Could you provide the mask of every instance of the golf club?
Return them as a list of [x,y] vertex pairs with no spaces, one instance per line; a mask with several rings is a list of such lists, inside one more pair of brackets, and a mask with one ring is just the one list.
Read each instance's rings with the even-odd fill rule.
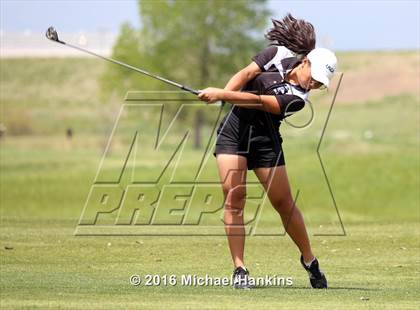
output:
[[49,27],[46,32],[46,37],[50,40],[70,47],[103,59],[140,73],[156,79],[191,93],[195,95],[199,95],[199,91],[167,79],[150,73],[146,71],[132,66],[114,59],[106,57],[80,47],[67,43],[63,41],[59,40],[57,32],[53,27]]

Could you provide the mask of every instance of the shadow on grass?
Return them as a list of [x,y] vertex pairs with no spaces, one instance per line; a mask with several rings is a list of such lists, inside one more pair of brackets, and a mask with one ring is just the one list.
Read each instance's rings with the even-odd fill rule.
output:
[[[272,288],[281,289],[286,289],[305,290],[317,290],[310,287],[304,286],[257,286],[253,289],[268,289]],[[352,287],[329,287],[325,290],[348,290],[367,291],[378,291],[381,289],[372,288]],[[321,288],[320,291],[322,290]]]

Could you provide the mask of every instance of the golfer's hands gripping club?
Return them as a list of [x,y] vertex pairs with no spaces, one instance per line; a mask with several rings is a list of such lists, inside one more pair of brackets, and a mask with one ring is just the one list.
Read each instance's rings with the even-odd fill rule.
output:
[[210,87],[205,89],[199,91],[199,93],[198,98],[202,101],[206,102],[210,104],[217,102],[224,99],[223,98],[224,90],[222,89]]

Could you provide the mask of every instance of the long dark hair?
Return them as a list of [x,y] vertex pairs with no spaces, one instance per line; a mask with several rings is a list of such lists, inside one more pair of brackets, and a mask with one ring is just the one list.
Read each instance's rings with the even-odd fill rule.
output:
[[306,56],[311,50],[315,48],[316,40],[315,30],[312,24],[301,19],[296,19],[289,13],[281,20],[272,19],[273,27],[266,33],[265,37],[270,41],[277,45],[284,46],[298,55],[302,57]]

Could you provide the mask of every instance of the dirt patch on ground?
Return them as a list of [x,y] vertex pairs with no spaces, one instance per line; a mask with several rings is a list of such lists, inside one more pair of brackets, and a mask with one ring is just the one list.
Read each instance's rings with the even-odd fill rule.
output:
[[[377,53],[347,53],[342,55],[338,54],[339,64],[339,71],[344,74],[340,88],[337,97],[337,102],[344,103],[357,103],[381,99],[388,96],[393,96],[401,94],[415,94],[420,96],[420,52],[391,52],[387,53],[381,52]],[[313,100],[328,101],[337,86],[338,78],[336,77],[332,83],[332,88],[329,94],[314,93]]]

